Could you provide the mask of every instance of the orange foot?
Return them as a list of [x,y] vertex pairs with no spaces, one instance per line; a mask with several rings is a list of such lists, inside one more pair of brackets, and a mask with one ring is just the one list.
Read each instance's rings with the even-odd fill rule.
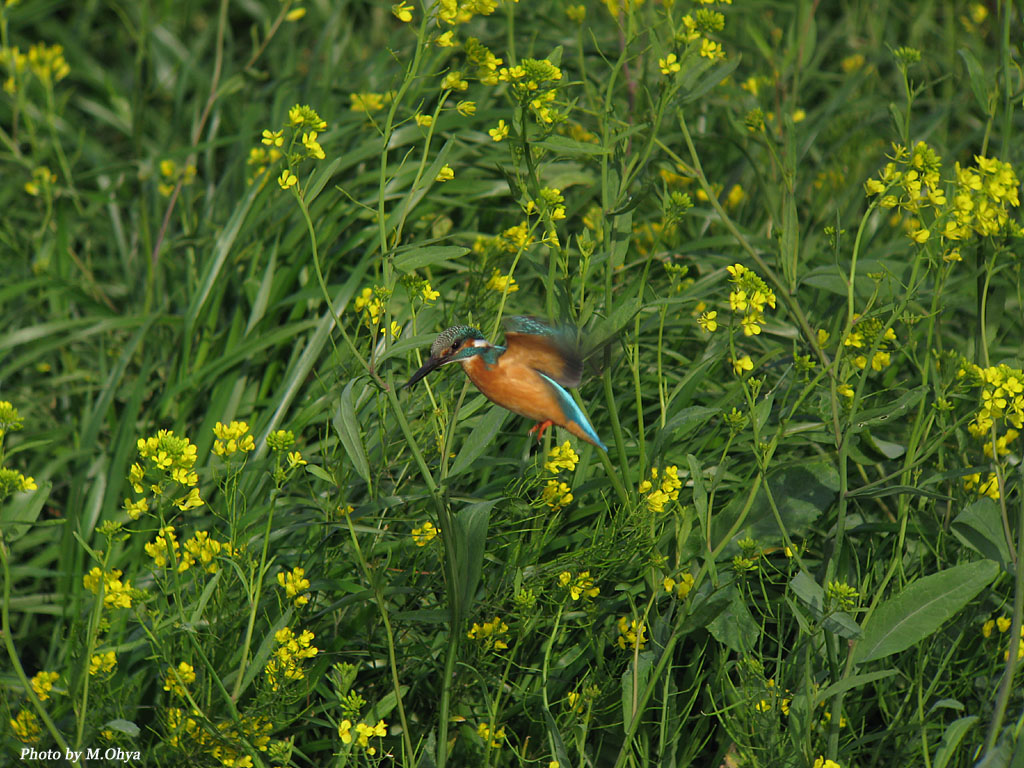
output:
[[530,435],[537,431],[537,440],[540,441],[545,430],[546,429],[555,423],[551,420],[545,420],[535,425],[529,432]]

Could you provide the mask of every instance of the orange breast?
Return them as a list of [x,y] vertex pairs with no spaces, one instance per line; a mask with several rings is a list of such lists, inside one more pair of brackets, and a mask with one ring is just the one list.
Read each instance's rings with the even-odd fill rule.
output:
[[499,357],[497,363],[489,368],[479,355],[462,362],[466,374],[479,390],[491,401],[517,414],[536,421],[550,420],[559,425],[568,428],[564,413],[550,384],[533,369],[513,361],[506,361],[505,356]]

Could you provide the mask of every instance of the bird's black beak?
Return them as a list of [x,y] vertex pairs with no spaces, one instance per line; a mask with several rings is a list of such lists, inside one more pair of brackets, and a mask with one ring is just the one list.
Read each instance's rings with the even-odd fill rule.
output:
[[431,357],[418,369],[404,386],[404,388],[409,388],[429,374],[429,373],[442,365],[445,360],[441,355],[437,357]]

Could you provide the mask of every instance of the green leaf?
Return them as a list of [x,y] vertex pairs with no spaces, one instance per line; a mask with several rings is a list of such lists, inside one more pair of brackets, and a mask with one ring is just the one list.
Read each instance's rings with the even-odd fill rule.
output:
[[455,516],[453,529],[456,554],[455,561],[459,570],[457,574],[462,605],[462,616],[468,616],[475,601],[475,595],[480,576],[485,549],[490,512],[497,500],[470,503]]
[[133,739],[138,737],[141,731],[138,725],[131,721],[118,718],[107,722],[104,727],[123,733]]
[[608,148],[595,143],[578,141],[567,137],[552,135],[539,142],[531,142],[531,146],[537,146],[554,152],[560,155],[569,156],[577,155],[588,156],[604,155],[609,153]]
[[946,768],[953,756],[957,754],[960,742],[979,718],[976,714],[956,719],[947,726],[943,734],[942,740],[936,752],[932,762],[932,768]]
[[503,408],[490,408],[479,420],[464,442],[452,465],[449,476],[455,476],[469,469],[475,460],[481,456],[493,443],[494,438],[502,426],[509,412]]
[[996,561],[1006,568],[1011,561],[1011,556],[1003,528],[1001,515],[998,505],[988,497],[971,502],[953,521],[951,528],[953,532],[962,543],[978,552],[982,557]]
[[857,421],[851,428],[851,433],[857,433],[869,426],[890,422],[905,414],[921,400],[925,393],[925,389],[920,387],[902,393],[895,401],[882,407],[863,411],[858,414]]
[[990,79],[972,52],[966,48],[961,48],[957,52],[965,64],[971,89],[981,113],[987,116],[991,113],[988,87]]
[[428,246],[410,249],[396,254],[394,258],[394,267],[401,272],[410,272],[425,267],[439,264],[460,258],[469,252],[468,248],[457,246]]
[[996,577],[999,571],[998,563],[990,560],[982,560],[953,567],[917,580],[911,584],[898,595],[882,603],[864,626],[863,636],[853,650],[853,663],[866,663],[904,650],[932,635],[948,620],[958,612]]
[[23,536],[37,520],[43,506],[48,498],[53,484],[48,482],[38,486],[36,490],[29,492],[16,492],[5,502],[0,507],[0,531],[7,542],[12,542]]
[[749,653],[753,650],[751,643],[761,635],[761,630],[740,594],[734,587],[729,587],[731,593],[727,607],[708,624],[708,630],[718,641],[730,649],[740,654]]
[[340,398],[339,408],[333,420],[333,425],[345,450],[357,473],[369,484],[370,478],[370,472],[369,465],[356,416],[352,393],[353,387],[362,377],[349,380]]
[[655,660],[652,652],[643,652],[638,655],[635,665],[631,659],[621,678],[621,687],[623,720],[622,724],[624,729],[629,729],[634,715],[634,695],[641,699]]

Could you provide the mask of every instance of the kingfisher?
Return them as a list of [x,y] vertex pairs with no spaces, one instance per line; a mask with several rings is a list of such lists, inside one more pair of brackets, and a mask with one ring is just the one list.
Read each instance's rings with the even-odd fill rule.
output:
[[531,317],[515,316],[504,319],[506,346],[491,345],[477,328],[464,325],[453,326],[440,333],[432,344],[429,358],[404,386],[409,388],[432,371],[446,364],[458,362],[474,385],[490,401],[515,413],[538,422],[530,431],[539,440],[548,426],[559,425],[577,437],[603,450],[607,450],[586,417],[565,388],[578,386],[582,377],[583,364],[578,348],[565,329],[555,329]]

